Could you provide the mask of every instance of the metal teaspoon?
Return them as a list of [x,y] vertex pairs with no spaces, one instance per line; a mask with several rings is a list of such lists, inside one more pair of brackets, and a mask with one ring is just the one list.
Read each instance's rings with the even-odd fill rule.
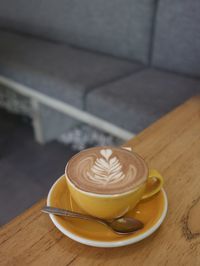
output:
[[63,209],[50,207],[48,206],[44,206],[41,211],[45,213],[51,214],[68,217],[77,218],[87,220],[92,220],[100,223],[105,225],[111,229],[114,232],[118,234],[128,234],[133,233],[133,232],[143,228],[144,224],[140,221],[136,219],[129,217],[125,217],[117,218],[113,220],[109,221],[95,217],[88,215],[75,212]]

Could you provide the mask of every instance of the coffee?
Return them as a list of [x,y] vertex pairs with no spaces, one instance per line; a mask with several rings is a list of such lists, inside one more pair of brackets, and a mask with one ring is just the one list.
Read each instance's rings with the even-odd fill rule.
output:
[[80,152],[71,158],[66,168],[66,173],[69,180],[74,186],[83,191],[100,194],[118,194],[134,190],[136,188],[140,185],[145,182],[148,175],[148,169],[146,164],[143,159],[134,153],[121,148],[118,148],[106,146],[107,147],[96,147],[87,149]]

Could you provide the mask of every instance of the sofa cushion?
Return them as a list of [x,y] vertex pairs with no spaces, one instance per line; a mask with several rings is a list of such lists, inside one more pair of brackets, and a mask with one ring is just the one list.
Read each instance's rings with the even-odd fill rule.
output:
[[91,0],[41,0],[28,1],[26,0],[1,0],[0,17],[0,26],[19,31],[43,36],[75,45],[81,47],[114,55],[147,63],[149,51],[152,22],[156,0]]
[[190,1],[186,0],[160,0],[159,2],[157,15],[154,47],[153,60],[153,66],[161,67],[161,68],[200,77],[200,0],[194,0]]
[[148,70],[143,70],[118,81],[109,84],[91,91],[86,98],[86,107],[88,111],[97,116],[107,120],[117,125],[134,133],[137,133],[143,129],[176,106],[180,104],[188,98],[200,91],[200,80],[184,77],[180,75],[172,74],[168,72],[160,71],[153,69],[146,69]]
[[132,63],[112,57],[86,51],[69,47],[69,46],[57,44],[33,38],[22,36],[4,31],[0,31],[0,75],[3,75],[46,94],[70,103],[78,107],[82,107],[82,102],[83,96],[87,90],[101,84],[114,80],[119,77],[127,75],[143,67],[142,65]]

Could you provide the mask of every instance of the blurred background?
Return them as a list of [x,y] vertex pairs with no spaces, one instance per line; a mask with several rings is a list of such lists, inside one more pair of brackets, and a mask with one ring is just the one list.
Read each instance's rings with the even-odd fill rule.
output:
[[81,0],[0,0],[0,190],[0,225],[4,224],[46,195],[53,182],[63,173],[67,161],[73,154],[87,147],[99,145],[118,145],[133,137],[158,119],[200,91],[200,0],[174,0]]

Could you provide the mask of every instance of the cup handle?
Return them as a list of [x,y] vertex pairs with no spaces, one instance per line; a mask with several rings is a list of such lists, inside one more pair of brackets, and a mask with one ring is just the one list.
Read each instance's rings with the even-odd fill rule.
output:
[[148,178],[145,192],[143,196],[142,195],[142,199],[146,199],[154,195],[160,191],[164,183],[163,178],[160,173],[156,170],[155,169],[151,169],[149,172],[149,174]]

